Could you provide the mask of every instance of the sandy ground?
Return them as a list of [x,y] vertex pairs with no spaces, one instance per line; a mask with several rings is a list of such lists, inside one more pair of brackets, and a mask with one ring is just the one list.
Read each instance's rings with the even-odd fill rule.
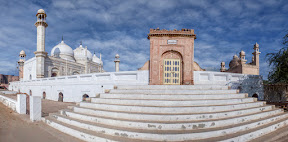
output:
[[[75,138],[65,134],[53,128],[48,126],[42,122],[33,122],[35,123],[30,122],[29,117],[28,115],[20,115],[12,111],[12,110],[0,103],[0,142],[80,142],[82,141]],[[56,104],[52,103],[51,102],[52,106]]]

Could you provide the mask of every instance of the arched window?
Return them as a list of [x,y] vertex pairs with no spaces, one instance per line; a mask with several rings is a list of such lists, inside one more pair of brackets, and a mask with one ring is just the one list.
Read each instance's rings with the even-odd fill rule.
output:
[[63,102],[63,93],[61,91],[58,96],[58,100],[59,102]]
[[32,91],[30,89],[29,94],[31,97],[32,95]]
[[74,70],[73,75],[78,75],[80,73],[76,71],[75,72]]
[[29,79],[32,80],[32,76],[31,73]]
[[89,95],[85,94],[82,96],[82,101],[86,101],[86,98],[89,98]]
[[45,99],[46,99],[46,92],[43,92],[43,94],[42,98]]

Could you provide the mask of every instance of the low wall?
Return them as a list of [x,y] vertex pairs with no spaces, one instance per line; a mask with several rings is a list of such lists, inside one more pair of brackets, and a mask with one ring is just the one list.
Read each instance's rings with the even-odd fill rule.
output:
[[106,89],[113,89],[114,85],[148,85],[149,81],[149,71],[126,71],[124,72],[111,72],[101,73],[85,74],[69,76],[64,76],[49,78],[45,78],[33,80],[25,81],[10,82],[9,89],[15,91],[28,94],[34,96],[38,96],[42,97],[46,95],[46,99],[58,101],[60,93],[63,93],[63,102],[78,102],[82,101],[82,97],[85,93],[90,97],[96,97],[100,93],[104,93]]
[[14,111],[16,111],[16,108],[17,100],[12,99],[2,95],[0,95],[0,102],[4,104],[6,106],[10,108]]
[[258,75],[236,74],[238,73],[217,72],[209,71],[194,71],[194,84],[214,84],[230,86],[233,89],[239,89],[241,94],[242,93],[248,93],[248,96],[251,97],[257,95],[259,100],[264,100],[264,94],[263,81],[262,76]]

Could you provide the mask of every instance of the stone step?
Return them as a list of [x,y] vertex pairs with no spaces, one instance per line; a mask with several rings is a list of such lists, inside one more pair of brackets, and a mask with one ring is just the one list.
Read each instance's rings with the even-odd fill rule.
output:
[[[233,142],[231,141],[238,142],[249,141],[253,141],[257,138],[261,137],[275,131],[288,126],[288,119],[287,117],[279,120],[278,119],[272,120],[272,123],[268,123],[268,124],[262,122],[258,122],[264,125],[258,128],[255,128],[245,132],[242,132],[240,135],[238,132],[238,136],[231,138],[226,137],[221,140],[221,142]],[[287,113],[286,113],[282,115],[287,115]]]
[[77,113],[72,111],[67,110],[63,110],[62,109],[61,114],[71,118],[90,122],[98,124],[114,126],[131,129],[140,130],[143,132],[143,130],[147,130],[168,131],[177,131],[179,130],[184,131],[202,129],[206,129],[213,128],[222,127],[230,125],[234,125],[243,123],[267,117],[280,114],[284,112],[282,109],[274,109],[274,110],[247,115],[232,118],[224,119],[213,120],[203,121],[196,121],[184,122],[170,121],[169,123],[165,122],[143,122],[135,121],[123,120],[107,118],[99,117]]
[[[243,125],[231,126],[224,129],[211,130],[189,133],[172,133],[167,134],[163,133],[151,133],[133,132],[125,130],[119,130],[111,128],[101,127],[88,122],[74,119],[63,116],[55,116],[55,120],[56,119],[61,122],[77,127],[98,133],[101,133],[107,135],[114,136],[118,136],[128,138],[132,140],[136,140],[165,141],[188,141],[206,139],[214,137],[227,136],[227,135],[245,131],[266,125],[274,122],[279,120],[280,121],[287,121],[288,116],[287,112],[283,114],[263,119],[251,123],[247,123]],[[241,139],[245,141],[246,136],[242,136]],[[236,139],[238,138],[233,138]]]
[[228,105],[208,106],[196,106],[176,107],[156,107],[132,106],[103,104],[98,104],[82,102],[78,105],[81,107],[96,109],[102,110],[106,110],[122,112],[129,112],[144,113],[148,113],[152,114],[156,112],[156,113],[165,114],[176,114],[195,113],[201,113],[212,112],[231,111],[254,107],[258,107],[266,105],[266,102],[262,102],[257,102],[248,103],[240,104]]
[[77,138],[84,141],[88,141],[90,142],[98,140],[96,141],[99,142],[117,142],[110,139],[103,137],[101,137],[101,134],[97,136],[97,134],[95,132],[89,131],[85,129],[81,129],[81,128],[70,125],[68,125],[57,120],[51,117],[45,117],[45,118],[41,120],[48,125],[62,132]]
[[235,104],[246,103],[255,102],[258,100],[255,98],[247,98],[231,99],[211,100],[207,99],[203,100],[184,100],[180,101],[164,100],[147,100],[131,99],[127,100],[121,99],[117,99],[97,98],[92,98],[91,101],[92,103],[103,104],[123,105],[142,106],[163,106],[167,107],[172,106],[170,107],[179,106],[202,106],[221,105]]
[[218,85],[121,85],[116,87],[118,88],[116,89],[123,90],[164,90],[162,89],[167,90],[228,90],[228,86]]
[[202,113],[178,114],[177,113],[173,114],[174,113],[168,114],[163,114],[155,112],[154,114],[135,113],[127,112],[118,112],[106,110],[93,109],[77,107],[73,107],[72,109],[74,112],[88,115],[92,115],[98,117],[103,117],[113,119],[132,121],[145,122],[163,122],[168,123],[172,121],[177,122],[201,121],[206,120],[212,120],[228,118],[239,116],[252,114],[261,112],[266,111],[270,111],[276,107],[272,105],[268,105],[268,106],[250,108],[231,111],[222,112]]
[[138,99],[155,100],[199,100],[210,99],[208,100],[215,99],[225,99],[240,98],[244,98],[248,97],[248,94],[242,93],[238,94],[220,94],[214,95],[216,94],[206,95],[166,95],[160,94],[162,95],[152,94],[114,94],[100,94],[100,98],[111,98],[128,99]]
[[110,90],[110,92],[108,93],[115,94],[169,94],[173,95],[193,94],[225,94],[236,94],[239,92],[236,90],[164,90],[166,89],[159,90],[161,89],[155,90],[121,90],[118,89],[114,90]]

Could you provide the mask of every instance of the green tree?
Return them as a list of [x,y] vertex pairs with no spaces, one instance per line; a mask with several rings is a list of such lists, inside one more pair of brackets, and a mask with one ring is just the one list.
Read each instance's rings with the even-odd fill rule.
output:
[[268,77],[269,82],[273,84],[280,83],[288,83],[288,32],[283,38],[283,43],[284,47],[280,49],[277,53],[269,53],[265,56],[268,57],[268,62],[270,67],[272,67],[272,70],[269,72]]

